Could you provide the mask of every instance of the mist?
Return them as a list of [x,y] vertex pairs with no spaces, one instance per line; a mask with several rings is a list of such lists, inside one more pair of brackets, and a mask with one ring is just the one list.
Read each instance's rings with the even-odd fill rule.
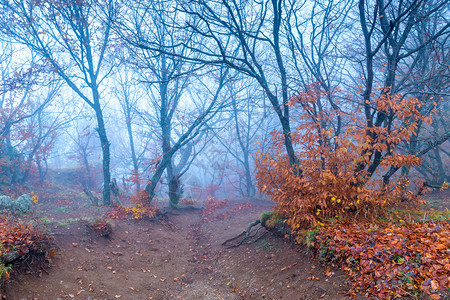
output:
[[[177,226],[197,228],[195,240],[209,239],[206,248],[220,243],[212,233],[199,233],[212,221],[228,228],[223,220],[230,217],[252,216],[235,220],[239,226],[231,228],[230,239],[250,223],[245,237],[261,222],[252,223],[262,212],[275,210],[292,231],[282,233],[286,236],[334,218],[380,217],[377,209],[385,210],[416,199],[426,191],[445,188],[449,181],[449,42],[448,1],[313,1],[121,1],[58,1],[0,0],[0,193],[11,200],[27,194],[37,204],[33,213],[54,225],[57,232],[78,221],[94,225],[93,217],[143,219],[179,233]],[[119,220],[107,233],[119,231],[123,240],[133,228]],[[254,243],[264,241],[267,230],[256,229]],[[157,291],[155,297],[165,299],[176,295]],[[115,291],[94,297],[122,296],[123,292]],[[197,252],[195,260],[204,255],[193,245],[183,245]],[[264,289],[252,287],[252,294],[262,296]],[[169,275],[181,281],[181,274],[171,269]],[[154,240],[149,233],[134,240]],[[342,200],[343,210],[331,208]],[[108,246],[100,243],[85,251]],[[182,218],[187,215],[193,218],[192,224]],[[73,220],[59,227],[60,220]],[[291,295],[275,292],[275,296]]]

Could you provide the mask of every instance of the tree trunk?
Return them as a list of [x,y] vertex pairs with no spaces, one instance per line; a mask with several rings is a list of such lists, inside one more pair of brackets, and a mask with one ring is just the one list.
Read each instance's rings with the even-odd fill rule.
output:
[[174,174],[173,171],[168,172],[170,168],[168,165],[167,172],[168,174],[171,173],[170,177],[168,176],[169,199],[169,201],[170,207],[174,208],[178,208],[179,201],[181,197],[181,185],[180,178],[179,174]]
[[437,147],[436,147],[432,150],[434,150],[434,158],[436,162],[438,171],[435,177],[434,183],[442,186],[446,179],[446,174],[444,169],[442,160],[440,154],[439,148]]
[[93,92],[97,95],[97,101],[95,101],[95,109],[97,120],[98,126],[97,131],[99,135],[100,140],[102,149],[102,153],[103,159],[102,158],[103,176],[103,205],[111,205],[111,197],[110,192],[111,194],[110,183],[111,179],[110,170],[110,144],[107,137],[105,126],[101,109],[100,104],[98,98],[98,93]]
[[303,171],[299,168],[298,164],[298,160],[296,156],[291,137],[291,131],[289,121],[284,117],[280,119],[282,125],[284,138],[284,144],[287,152],[290,165],[292,169],[296,175],[301,175]]
[[41,161],[39,160],[37,164],[38,168],[39,176],[39,180],[40,184],[43,184],[45,180],[45,178],[47,174],[48,169],[48,165],[47,160],[44,160],[45,166],[46,167],[43,167]]
[[132,130],[131,123],[130,115],[127,116],[127,120],[126,122],[129,139],[131,151],[133,167],[134,169],[133,171],[136,176],[136,191],[137,193],[140,189],[140,183],[139,172],[138,163],[136,155],[134,142]]
[[83,190],[84,192],[87,196],[91,202],[94,206],[98,206],[98,198],[92,194],[92,193],[89,188],[88,188],[85,186],[84,185]]
[[115,178],[114,177],[111,181],[110,185],[112,193],[114,197],[116,204],[120,205],[122,204],[120,198],[120,191],[117,182]]
[[155,190],[158,183],[167,166],[170,162],[171,160],[172,154],[168,155],[163,155],[162,159],[158,165],[150,181],[146,186],[145,189],[150,195],[150,201],[154,198],[155,194]]
[[250,170],[249,155],[247,150],[245,153],[244,151],[244,162],[246,181],[246,197],[247,197],[251,198],[255,196],[255,189],[252,178]]

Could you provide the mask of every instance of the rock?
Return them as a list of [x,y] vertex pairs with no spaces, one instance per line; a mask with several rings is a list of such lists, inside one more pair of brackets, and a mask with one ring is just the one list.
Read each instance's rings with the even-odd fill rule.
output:
[[0,196],[0,210],[6,210],[11,213],[18,214],[22,214],[26,213],[31,209],[32,203],[32,199],[30,195],[26,194],[24,194],[13,201],[9,196]]
[[12,201],[10,197],[2,195],[1,197],[0,195],[0,210],[8,210],[10,209],[12,205]]
[[31,209],[32,203],[32,199],[30,195],[29,194],[25,194],[19,197],[14,201],[14,205],[13,209],[15,213],[22,214],[26,213]]
[[5,263],[10,263],[14,261],[18,258],[19,258],[19,253],[15,251],[10,251],[12,252],[5,253],[2,258],[2,261]]

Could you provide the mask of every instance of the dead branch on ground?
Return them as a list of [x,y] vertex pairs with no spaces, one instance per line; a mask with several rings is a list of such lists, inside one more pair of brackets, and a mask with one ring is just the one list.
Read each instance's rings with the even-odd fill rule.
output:
[[[222,243],[223,246],[226,246],[226,248],[230,248],[237,247],[243,244],[251,244],[256,242],[259,240],[268,232],[263,225],[262,225],[260,220],[258,219],[249,225],[246,230],[245,230],[240,234],[234,237],[229,239]],[[261,229],[265,230],[264,231],[260,232]]]

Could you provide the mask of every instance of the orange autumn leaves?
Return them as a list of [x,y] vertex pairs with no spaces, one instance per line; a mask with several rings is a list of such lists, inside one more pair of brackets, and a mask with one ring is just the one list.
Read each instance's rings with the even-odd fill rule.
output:
[[113,207],[113,210],[106,215],[108,218],[115,219],[125,219],[129,217],[137,220],[145,218],[149,218],[151,219],[155,217],[159,208],[157,206],[150,202],[151,198],[149,193],[145,190],[141,190],[136,194],[131,196],[129,200],[133,206],[126,207],[128,206],[117,205]]
[[[23,222],[4,217],[0,217],[0,257],[4,257],[9,254],[15,253],[15,259],[25,259],[29,254],[40,255],[46,255],[50,244],[50,238],[44,231],[45,226],[41,227],[35,224]],[[0,264],[0,286],[3,280],[9,278],[9,268],[5,268],[3,264]]]
[[420,122],[430,123],[431,117],[421,115],[422,102],[415,98],[404,98],[400,95],[392,95],[387,91],[382,91],[376,100],[364,106],[370,112],[372,119],[365,119],[368,114],[360,112],[358,106],[352,114],[334,110],[319,109],[318,98],[327,96],[313,87],[308,91],[292,98],[291,104],[300,110],[299,125],[290,134],[299,163],[295,166],[290,165],[283,146],[284,138],[282,133],[274,131],[268,148],[256,154],[257,179],[261,191],[270,196],[276,203],[276,210],[286,218],[294,233],[302,234],[304,228],[314,228],[317,233],[312,244],[321,259],[342,266],[352,285],[350,294],[362,293],[382,299],[415,294],[422,292],[428,293],[432,299],[440,299],[438,292],[449,288],[450,263],[448,257],[450,224],[445,224],[424,223],[379,223],[378,218],[387,216],[389,207],[419,202],[408,188],[410,183],[408,177],[382,178],[393,168],[417,166],[422,160],[414,155],[401,153],[397,149],[400,143],[411,140]]
[[[420,115],[421,102],[414,98],[403,99],[400,95],[385,94],[377,100],[378,112],[388,115],[392,120],[389,126],[382,125],[378,126],[363,121],[354,114],[330,110],[317,110],[317,98],[323,96],[315,88],[310,91],[292,98],[291,104],[301,110],[299,124],[290,136],[295,147],[299,165],[295,168],[301,170],[301,176],[295,175],[283,147],[284,137],[279,131],[273,131],[269,148],[256,154],[257,181],[262,192],[271,196],[277,205],[277,210],[284,214],[292,228],[314,225],[324,218],[364,216],[370,218],[382,214],[386,208],[401,201],[414,200],[413,194],[406,189],[410,182],[406,177],[388,184],[384,183],[381,176],[391,167],[416,166],[421,163],[421,159],[413,155],[399,153],[396,149],[400,142],[409,140],[419,121],[429,122],[429,118]],[[331,124],[336,124],[337,119],[346,124],[337,131]],[[339,203],[332,199],[340,199]]]
[[409,223],[393,224],[377,222],[372,224],[364,223],[350,223],[336,222],[331,226],[321,227],[314,239],[314,245],[317,254],[321,259],[340,266],[349,275],[348,279],[351,284],[350,295],[361,293],[376,296],[380,299],[392,298],[417,294],[420,291],[431,295],[433,299],[440,299],[438,292],[450,288],[450,263],[448,253],[450,246],[450,223]]

